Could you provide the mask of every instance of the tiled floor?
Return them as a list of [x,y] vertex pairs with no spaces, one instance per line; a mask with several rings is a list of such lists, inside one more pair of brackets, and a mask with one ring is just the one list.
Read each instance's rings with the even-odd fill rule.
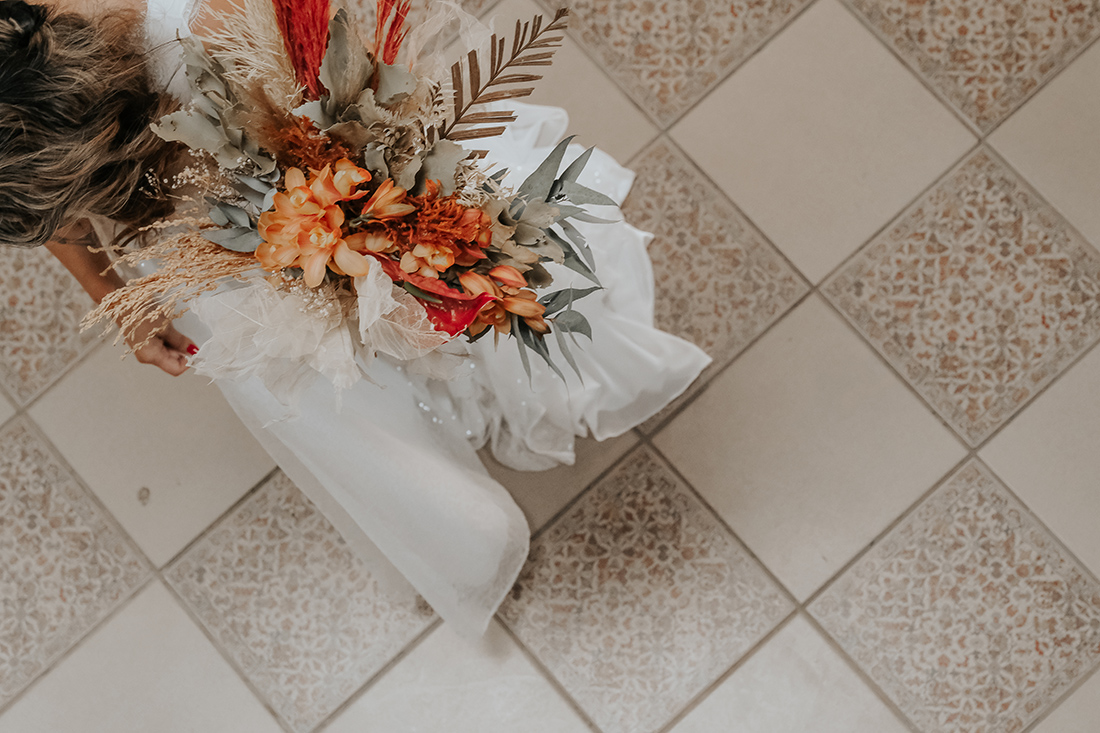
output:
[[[516,497],[536,532],[529,564],[482,641],[459,638],[383,563],[355,558],[327,522],[261,452],[211,387],[193,376],[171,381],[78,334],[76,325],[88,302],[42,252],[0,252],[0,708],[0,733],[349,733],[353,731],[479,733],[1095,733],[1100,727],[1100,383],[1100,60],[1100,4],[1073,0],[582,0],[563,56],[533,99],[570,108],[581,142],[602,146],[640,172],[625,215],[653,233],[658,323],[707,349],[716,362],[684,398],[633,434],[580,448],[577,466],[531,476],[489,466]],[[511,19],[540,9],[532,0],[465,3]]]

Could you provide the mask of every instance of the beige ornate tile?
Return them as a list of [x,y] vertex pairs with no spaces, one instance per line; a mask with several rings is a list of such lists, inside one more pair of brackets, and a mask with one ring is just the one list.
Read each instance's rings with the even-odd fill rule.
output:
[[164,575],[258,690],[294,731],[310,731],[385,665],[432,621],[432,612],[406,583],[394,583],[387,569],[367,567],[354,556],[330,524],[283,474],[276,475],[172,565]]
[[1080,49],[1100,34],[1100,7],[1095,3],[1066,0],[848,0],[915,70],[980,128],[987,131],[1011,113],[1036,88],[1059,71]]
[[149,572],[139,553],[61,463],[26,418],[18,418],[0,431],[0,707],[15,695],[143,583]]
[[63,266],[43,247],[29,250],[0,246],[0,376],[0,383],[19,404],[26,404],[53,381],[96,342],[95,334],[79,332],[79,322],[94,304]]
[[1020,179],[987,151],[979,149],[826,283],[823,292],[950,424],[973,446],[982,442],[1100,335],[1100,256]]
[[689,701],[726,670],[791,610],[791,605],[753,559],[648,449],[639,448],[614,472],[598,484],[533,543],[531,556],[500,616],[605,733],[647,733],[661,728]]
[[571,32],[597,59],[629,94],[663,126],[670,124],[750,55],[806,4],[808,0],[741,0],[693,2],[689,0],[670,0],[660,3],[640,3],[633,0],[578,0],[567,4],[573,13]]
[[971,460],[812,603],[811,613],[912,721],[926,733],[1015,733],[1023,730],[1100,660],[1100,586],[1002,485],[978,462]]
[[[655,319],[657,327],[693,342],[714,359],[696,383],[696,388],[724,366],[803,295],[809,287],[759,231],[666,139],[655,143],[632,163],[638,177],[622,209],[628,223],[656,235],[648,250],[653,263],[656,290]],[[673,407],[694,393],[691,389]],[[657,423],[668,410],[649,424]]]

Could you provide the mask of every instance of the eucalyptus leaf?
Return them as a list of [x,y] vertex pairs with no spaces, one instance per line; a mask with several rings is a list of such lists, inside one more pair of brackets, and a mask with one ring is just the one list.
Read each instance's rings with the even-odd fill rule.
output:
[[530,201],[537,200],[544,201],[548,196],[557,176],[558,171],[567,148],[574,136],[569,136],[561,141],[538,167],[521,185],[517,192],[517,196]]
[[[522,336],[515,338],[522,365],[530,383],[532,374],[526,347]],[[518,331],[519,318],[513,314],[510,316],[511,320],[511,329],[514,333]]]
[[593,205],[618,206],[617,202],[606,195],[600,192],[571,181],[566,180],[562,182],[561,193],[565,195],[571,203],[583,205]]
[[408,292],[416,298],[428,302],[438,304],[443,303],[441,299],[413,285],[407,281],[403,281],[401,285]]
[[570,182],[575,183],[589,160],[594,149],[593,147],[589,147],[568,166],[559,178],[562,183]]
[[[589,223],[614,223],[616,220],[607,219],[596,216],[579,207],[566,205],[558,205],[559,213],[558,222],[561,223],[564,219],[570,218]],[[615,205],[613,201],[611,205]]]
[[417,184],[418,173],[421,169],[424,161],[418,157],[412,157],[400,170],[396,175],[392,176],[396,186],[412,191]]
[[263,240],[256,230],[246,227],[234,227],[226,229],[203,230],[202,234],[204,238],[229,250],[244,253],[254,252],[258,246]]
[[440,140],[432,148],[422,159],[422,165],[417,176],[416,195],[423,193],[427,180],[437,180],[442,184],[441,195],[451,195],[455,190],[456,184],[455,175],[458,164],[469,156],[469,151],[456,143],[446,140]]
[[560,351],[583,385],[583,377],[573,356],[568,346],[568,343],[564,336],[565,331],[555,328],[553,332]]
[[377,66],[377,76],[378,82],[375,97],[379,104],[386,106],[394,105],[402,101],[415,91],[418,82],[415,76],[402,66],[391,65],[380,63]]
[[586,336],[591,340],[592,336],[591,325],[585,316],[578,311],[569,309],[562,312],[552,320],[554,324],[558,329],[571,333],[579,333]]
[[563,220],[557,223],[562,229],[565,235],[576,247],[580,254],[584,259],[589,268],[595,269],[594,255],[592,253],[583,234],[567,221]]
[[335,119],[325,110],[320,101],[314,100],[305,103],[294,109],[292,112],[295,116],[307,118],[322,130],[326,130],[335,123]]
[[567,267],[582,275],[599,286],[601,284],[593,270],[574,253],[567,250],[563,264]]
[[215,206],[214,209],[224,215],[224,217],[236,227],[241,228],[251,228],[252,223],[247,212],[236,206],[223,202]]
[[357,120],[348,120],[348,121],[337,123],[329,127],[325,130],[326,134],[338,138],[354,148],[363,148],[372,142],[376,136],[371,133],[362,123]]
[[330,21],[328,45],[320,68],[319,79],[329,93],[325,111],[333,118],[339,119],[347,108],[355,103],[360,93],[369,83],[374,71],[374,65],[362,41],[351,27],[345,10],[341,8]]
[[538,300],[540,303],[546,306],[545,317],[549,317],[561,310],[571,308],[573,303],[601,289],[600,286],[580,289],[576,288],[566,288],[550,294]]

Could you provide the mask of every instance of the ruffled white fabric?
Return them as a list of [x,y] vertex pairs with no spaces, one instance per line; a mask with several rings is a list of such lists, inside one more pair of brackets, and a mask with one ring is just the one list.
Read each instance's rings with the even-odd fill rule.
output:
[[[601,440],[618,435],[651,416],[681,393],[710,360],[691,344],[653,328],[653,278],[645,247],[650,237],[622,222],[610,225],[584,225],[605,289],[576,304],[592,323],[593,340],[572,349],[582,378],[568,373],[564,383],[535,357],[529,381],[513,343],[504,339],[496,350],[491,337],[467,347],[455,342],[412,362],[399,362],[353,344],[360,340],[379,352],[401,357],[406,337],[395,324],[402,323],[400,295],[362,303],[366,325],[354,333],[331,322],[305,323],[296,305],[275,288],[233,287],[198,300],[180,326],[198,342],[206,363],[238,364],[215,380],[232,407],[281,468],[325,514],[359,555],[371,559],[383,554],[444,619],[466,634],[481,634],[517,576],[527,555],[529,530],[521,511],[506,491],[487,474],[474,449],[488,442],[499,461],[516,468],[536,470],[574,461],[574,436],[590,434]],[[568,126],[563,110],[516,104],[519,118],[502,137],[487,141],[491,159],[512,171],[505,183],[517,186],[543,159]],[[596,150],[581,181],[621,202],[632,184],[633,174]],[[585,286],[579,275],[557,267],[554,287]],[[442,364],[460,363],[459,375],[446,381],[431,378]],[[346,367],[353,356],[368,378],[355,380]],[[567,371],[565,359],[551,346],[559,364]],[[186,18],[186,10],[159,17]],[[169,6],[181,0],[153,0]]]

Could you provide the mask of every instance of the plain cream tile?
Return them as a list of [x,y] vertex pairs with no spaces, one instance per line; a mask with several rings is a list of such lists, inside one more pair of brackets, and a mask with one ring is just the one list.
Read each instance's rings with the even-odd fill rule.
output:
[[799,616],[767,642],[761,649],[673,728],[671,733],[854,733],[904,733],[908,730],[803,617]]
[[819,297],[814,296],[786,317],[710,385],[708,389],[655,438],[655,443],[759,557],[798,598],[811,594],[966,454],[961,444]]
[[976,141],[972,134],[836,0],[820,0],[672,129],[672,136],[726,192],[811,281],[817,282],[945,171]]
[[203,733],[217,731],[237,733],[280,733],[280,727],[163,587],[156,582],[141,592],[120,613],[90,635],[69,657],[36,684],[0,717],[0,731],[7,733]]
[[980,452],[981,457],[1045,524],[1096,574],[1100,574],[1100,535],[1097,531],[1097,519],[1100,515],[1100,493],[1097,489],[1100,472],[1100,453],[1097,449],[1100,434],[1100,351],[1094,349],[1019,415]]
[[[564,108],[568,112],[570,121],[568,134],[576,134],[576,143],[586,146],[597,146],[621,162],[625,162],[658,134],[658,130],[648,119],[587,55],[574,41],[567,37],[556,52],[551,66],[520,69],[524,73],[542,74],[544,78],[531,84],[534,88],[533,94],[519,101]],[[505,0],[492,9],[484,20],[493,22],[493,28],[511,38],[516,20],[529,21],[537,14],[542,14],[547,22],[551,15],[530,0]],[[451,46],[448,58],[455,58],[467,49],[457,42]]]
[[459,637],[445,623],[393,668],[325,729],[326,733],[359,733],[370,730],[410,733],[516,733],[588,733],[589,729],[579,716],[536,669],[497,622],[493,621],[482,640],[469,641]]
[[1100,719],[1100,674],[1094,673],[1082,686],[1075,691],[1033,729],[1033,733],[1096,733]]
[[988,141],[1095,245],[1100,246],[1100,170],[1100,147],[1097,143],[1097,132],[1100,128],[1100,96],[1096,92],[1096,81],[1100,76],[1100,45],[1094,45],[991,135]]
[[130,357],[120,361],[121,350],[104,346],[82,363],[31,408],[30,414],[73,467],[157,566],[164,564],[274,468],[274,464],[228,407],[217,388],[191,373],[175,379]]
[[632,430],[623,435],[601,442],[589,438],[576,440],[576,462],[571,466],[560,466],[551,470],[530,472],[513,470],[498,463],[487,449],[481,451],[482,460],[491,476],[506,488],[523,511],[533,532],[539,529],[601,474],[638,442]]

